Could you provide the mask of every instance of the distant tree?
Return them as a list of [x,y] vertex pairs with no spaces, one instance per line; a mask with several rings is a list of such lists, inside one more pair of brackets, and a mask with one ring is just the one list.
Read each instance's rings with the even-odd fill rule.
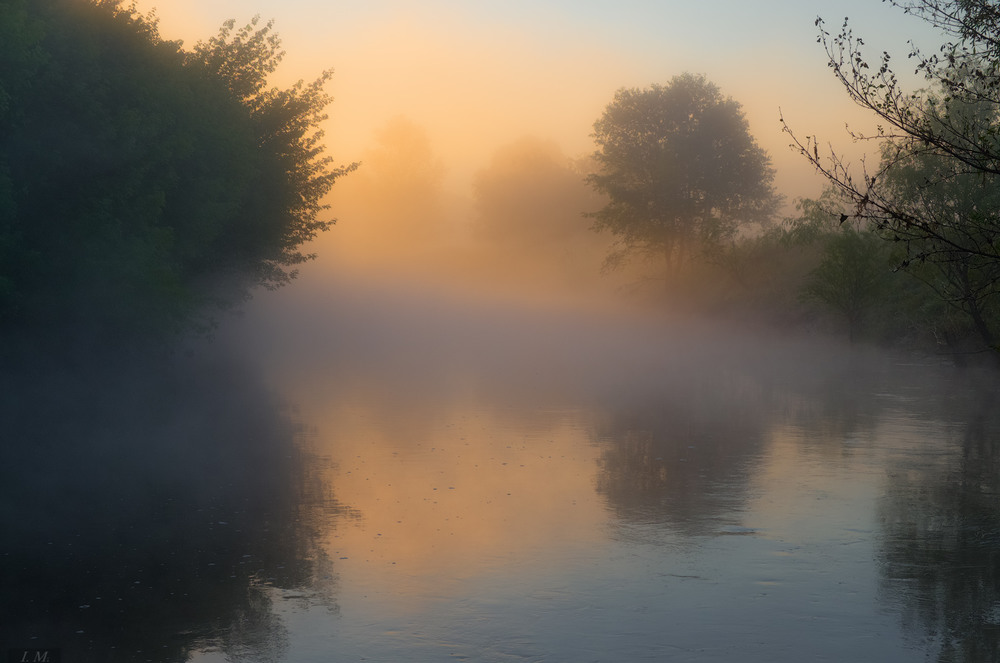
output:
[[477,172],[473,182],[475,237],[487,253],[511,266],[516,264],[521,276],[536,279],[560,280],[566,285],[582,286],[600,278],[600,261],[607,250],[607,241],[597,236],[580,223],[581,215],[599,205],[602,199],[584,182],[585,166],[566,155],[552,142],[528,136],[503,146],[495,152],[488,166]]
[[676,268],[699,247],[718,245],[734,237],[742,225],[767,222],[776,210],[779,200],[772,186],[774,174],[768,154],[755,143],[739,103],[723,95],[718,88],[703,77],[684,73],[664,85],[654,85],[645,89],[620,89],[594,126],[593,136],[598,148],[594,155],[599,170],[588,177],[589,184],[609,199],[607,206],[593,214],[595,230],[612,232],[618,245],[606,262],[609,267],[617,266],[633,255],[658,257],[670,268]]
[[0,0],[0,328],[50,330],[68,339],[86,333],[106,339],[128,333],[174,329],[190,323],[205,306],[238,303],[256,284],[275,288],[293,276],[294,266],[308,258],[298,248],[330,223],[321,218],[322,199],[336,179],[353,167],[337,168],[323,154],[317,127],[330,98],[321,90],[329,72],[313,83],[282,90],[268,88],[265,81],[282,57],[270,24],[253,23],[236,32],[228,22],[216,37],[185,53],[178,43],[160,39],[155,22],[114,0]]
[[362,235],[366,234],[383,249],[395,246],[409,253],[415,244],[425,244],[438,240],[443,233],[446,220],[444,181],[446,170],[425,129],[400,115],[390,120],[375,133],[375,144],[362,155],[365,167],[342,192]]
[[551,254],[552,250],[580,235],[579,216],[601,200],[586,185],[576,164],[553,143],[532,137],[524,137],[497,150],[488,166],[477,173],[473,183],[478,235],[490,243]]

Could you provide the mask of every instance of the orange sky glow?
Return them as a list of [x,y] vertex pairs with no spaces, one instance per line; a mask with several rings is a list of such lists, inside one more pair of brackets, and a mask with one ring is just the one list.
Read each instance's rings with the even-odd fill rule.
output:
[[[784,214],[793,214],[796,199],[819,196],[824,181],[794,149],[779,120],[782,114],[800,137],[816,135],[856,162],[865,149],[875,152],[876,143],[854,144],[844,126],[871,133],[875,122],[853,105],[828,68],[814,21],[822,13],[833,32],[848,14],[877,55],[883,47],[905,56],[910,36],[927,38],[927,28],[876,0],[747,3],[733,0],[708,3],[593,0],[585,3],[563,0],[466,3],[453,0],[381,0],[364,3],[320,3],[315,0],[170,0],[138,0],[139,11],[156,11],[162,36],[191,45],[214,34],[223,22],[232,17],[242,26],[256,15],[273,21],[287,55],[271,82],[281,87],[334,70],[328,90],[334,97],[324,129],[327,151],[339,165],[362,161],[362,167],[337,183],[328,201],[338,225],[307,248],[320,259],[303,267],[303,275],[330,269],[360,269],[368,275],[403,272],[451,284],[502,285],[520,295],[545,290],[554,272],[562,295],[614,290],[633,277],[601,278],[601,264],[611,242],[606,234],[593,242],[584,209],[567,210],[580,222],[576,234],[550,240],[547,253],[530,254],[529,237],[508,248],[474,240],[482,221],[474,184],[504,150],[531,140],[553,146],[566,161],[584,159],[593,153],[592,126],[619,88],[662,84],[685,72],[701,74],[742,104],[752,134],[773,160],[776,187],[786,200]],[[384,137],[394,133],[416,152],[386,156]],[[407,191],[387,191],[385,173],[394,168],[410,181]],[[565,254],[554,261],[553,246]],[[562,264],[571,252],[573,265]]]
[[342,163],[360,159],[378,129],[400,114],[425,129],[446,166],[450,185],[460,191],[497,148],[526,134],[552,139],[571,157],[592,152],[590,135],[593,123],[618,88],[663,83],[686,70],[703,74],[743,105],[754,136],[771,155],[777,170],[777,186],[790,198],[816,195],[822,183],[789,147],[788,136],[781,131],[779,108],[801,134],[817,134],[844,150],[854,151],[843,125],[866,129],[873,123],[850,103],[827,68],[822,47],[816,43],[815,17],[822,13],[833,30],[849,15],[877,52],[884,46],[905,57],[907,38],[927,33],[923,26],[878,2],[862,0],[794,3],[773,1],[753,4],[725,1],[702,9],[685,2],[565,3],[479,3],[381,1],[358,7],[310,0],[239,2],[232,0],[141,0],[142,11],[156,8],[163,36],[190,44],[213,33],[226,17],[246,22],[255,14],[274,21],[288,55],[275,81],[280,84],[313,76],[331,66],[336,72],[330,89],[335,99],[327,129],[328,150]]

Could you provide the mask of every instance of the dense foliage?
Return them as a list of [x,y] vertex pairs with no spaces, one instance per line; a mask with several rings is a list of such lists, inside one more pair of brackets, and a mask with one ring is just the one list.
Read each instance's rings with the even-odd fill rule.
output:
[[317,127],[329,99],[322,89],[329,72],[313,83],[282,90],[267,88],[266,80],[282,56],[270,25],[251,24],[238,31],[227,23],[216,37],[187,52],[177,43],[160,39],[155,22],[112,0],[0,0],[0,328],[75,337],[111,338],[182,328],[213,307],[240,301],[254,285],[278,286],[292,276],[291,268],[307,258],[297,248],[329,224],[320,217],[323,196],[345,168],[334,168],[322,154]]
[[772,186],[774,174],[769,158],[752,137],[739,104],[701,76],[686,74],[674,77],[667,85],[654,85],[646,89],[620,89],[594,126],[593,136],[598,148],[594,155],[599,170],[587,179],[596,190],[609,198],[608,204],[594,215],[596,229],[612,232],[618,242],[618,250],[608,259],[611,266],[632,255],[657,256],[673,267],[679,266],[699,248],[724,242],[734,237],[741,225],[766,221],[774,213],[778,200]]
[[[916,49],[909,56],[929,84],[925,90],[907,92],[894,71],[891,54],[885,53],[872,65],[863,53],[864,41],[854,35],[847,21],[835,37],[818,21],[821,42],[826,46],[830,66],[852,100],[875,115],[880,126],[875,136],[857,136],[882,142],[881,158],[877,168],[852,169],[839,154],[822,155],[814,136],[801,140],[792,133],[796,146],[849,205],[846,214],[894,245],[895,266],[922,281],[938,300],[953,310],[945,343],[952,345],[971,331],[980,349],[999,351],[1000,309],[995,285],[1000,272],[1000,209],[997,196],[1000,173],[1000,12],[990,0],[891,0],[891,4],[941,30],[947,39],[938,52],[928,55]],[[955,314],[967,329],[954,329]]]

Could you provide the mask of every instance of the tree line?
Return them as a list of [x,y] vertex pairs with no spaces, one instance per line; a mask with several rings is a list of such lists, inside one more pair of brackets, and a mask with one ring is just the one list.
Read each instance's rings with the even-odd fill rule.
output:
[[[830,185],[819,199],[795,201],[796,214],[781,220],[771,161],[752,136],[740,105],[703,76],[683,74],[662,85],[618,91],[594,126],[595,151],[590,160],[564,160],[551,145],[524,143],[509,149],[475,180],[477,236],[505,250],[524,252],[533,243],[591,250],[565,213],[575,198],[591,206],[580,225],[613,238],[605,269],[642,264],[669,289],[672,306],[842,332],[852,339],[927,348],[960,358],[997,355],[1000,330],[997,290],[1000,273],[1000,12],[987,0],[893,0],[899,10],[921,17],[948,35],[939,53],[910,53],[928,88],[904,91],[888,54],[869,63],[847,21],[836,35],[817,22],[830,67],[851,99],[881,120],[879,134],[878,166],[855,173],[838,153],[821,153],[816,137],[802,137],[786,126],[794,145]],[[332,72],[282,90],[267,84],[283,55],[271,23],[225,24],[217,35],[188,49],[160,37],[155,20],[116,0],[0,0],[0,331],[5,337],[110,339],[211,325],[214,311],[239,304],[256,287],[278,288],[309,258],[302,246],[328,226],[326,197],[335,181],[358,165],[337,166],[324,151],[320,126],[330,99],[323,89]]]
[[915,49],[908,56],[927,83],[925,90],[907,91],[895,73],[890,53],[869,63],[847,20],[835,36],[816,20],[831,69],[852,100],[880,121],[876,136],[853,136],[879,143],[879,165],[855,171],[838,152],[823,153],[815,136],[802,137],[785,123],[795,149],[824,176],[829,187],[819,199],[797,201],[797,217],[774,221],[777,200],[769,160],[750,135],[739,105],[703,78],[683,74],[664,86],[621,90],[595,125],[599,170],[588,179],[610,202],[593,215],[596,230],[611,232],[619,248],[608,257],[612,267],[627,257],[659,255],[670,271],[686,258],[697,255],[700,265],[678,284],[698,289],[698,278],[710,278],[713,265],[742,286],[724,306],[821,325],[824,310],[852,338],[932,348],[960,359],[996,356],[1000,344],[1000,8],[986,0],[889,0],[900,11],[920,17],[943,32],[948,40],[932,55]]

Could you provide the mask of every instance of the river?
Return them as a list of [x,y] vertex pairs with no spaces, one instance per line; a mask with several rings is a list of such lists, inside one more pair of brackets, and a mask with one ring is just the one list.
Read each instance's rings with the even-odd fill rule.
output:
[[953,369],[946,362],[617,310],[472,300],[391,284],[370,284],[267,298],[205,345],[163,363],[127,362],[71,378],[54,371],[19,384],[0,412],[5,427],[2,637],[10,651],[59,651],[63,661],[761,661],[991,661],[1000,658],[1000,412],[994,375]]

